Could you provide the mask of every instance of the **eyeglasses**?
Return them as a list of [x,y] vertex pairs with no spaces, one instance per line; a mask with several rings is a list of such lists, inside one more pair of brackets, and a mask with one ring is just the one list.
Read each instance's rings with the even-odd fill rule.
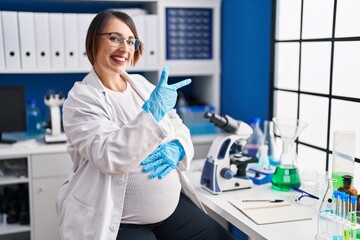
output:
[[141,45],[141,41],[137,39],[133,38],[126,38],[122,37],[117,33],[111,32],[109,33],[102,33],[98,35],[102,36],[105,35],[107,36],[109,41],[109,45],[116,48],[120,47],[120,45],[125,43],[130,50],[134,51],[138,50],[139,46]]
[[296,196],[294,200],[297,202],[300,202],[301,199],[305,197],[308,198],[312,199],[319,200],[319,197],[318,197],[307,192],[298,188],[294,187],[290,188],[295,191],[300,193],[301,195]]

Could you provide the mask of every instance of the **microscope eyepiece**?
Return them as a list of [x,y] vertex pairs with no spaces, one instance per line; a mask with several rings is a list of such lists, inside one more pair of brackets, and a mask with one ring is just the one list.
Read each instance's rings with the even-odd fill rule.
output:
[[208,112],[207,111],[204,115],[204,118],[208,119],[218,127],[226,132],[231,133],[236,133],[236,132],[239,127],[239,126],[238,122],[234,119],[227,115],[221,116],[214,113]]
[[210,119],[212,117],[212,113],[210,112],[205,112],[203,117],[206,119]]

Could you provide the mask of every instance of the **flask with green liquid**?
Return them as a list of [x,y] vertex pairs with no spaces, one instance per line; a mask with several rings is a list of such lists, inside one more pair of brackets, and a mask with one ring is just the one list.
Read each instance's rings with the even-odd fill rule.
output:
[[282,153],[280,157],[280,164],[276,168],[275,172],[272,178],[272,185],[273,189],[283,191],[289,191],[293,187],[297,188],[301,186],[300,178],[297,166],[297,155],[295,147],[295,140],[303,130],[307,127],[306,123],[298,119],[285,118],[281,118],[275,117],[273,121],[278,129],[283,143]]

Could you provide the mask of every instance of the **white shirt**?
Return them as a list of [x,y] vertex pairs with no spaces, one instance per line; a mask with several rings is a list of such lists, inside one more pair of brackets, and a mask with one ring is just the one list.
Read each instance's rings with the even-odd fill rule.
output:
[[[124,202],[124,208],[122,218],[122,223],[131,224],[150,224],[162,221],[169,217],[175,211],[180,197],[181,185],[178,172],[176,171],[172,171],[163,179],[149,179],[149,173],[142,173],[142,166],[139,165],[135,170],[129,173]],[[124,92],[116,92],[109,89],[105,89],[109,96],[115,99],[116,103],[122,108],[127,119],[131,121],[135,119],[138,114],[142,111],[142,106],[144,102],[130,84],[128,84]]]
[[[189,131],[174,110],[168,112],[161,122],[157,122],[149,112],[141,111],[132,122],[127,119],[122,108],[116,104],[115,100],[105,92],[104,87],[93,70],[80,82],[75,83],[63,105],[63,119],[64,129],[69,141],[68,150],[74,164],[73,173],[59,190],[56,203],[57,210],[59,217],[59,231],[62,239],[75,240],[116,240],[117,235],[123,212],[125,193],[128,182],[128,175],[160,144],[177,138],[182,145],[186,154],[185,159],[179,163],[177,168],[183,192],[200,207],[202,206],[191,184],[182,170],[188,169],[194,153]],[[144,101],[149,98],[154,86],[140,75],[130,75],[123,73],[122,75]]]

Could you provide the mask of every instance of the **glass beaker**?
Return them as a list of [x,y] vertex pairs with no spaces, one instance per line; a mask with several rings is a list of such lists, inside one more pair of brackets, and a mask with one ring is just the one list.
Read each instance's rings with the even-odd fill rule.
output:
[[354,164],[356,144],[356,133],[353,131],[339,130],[334,131],[333,146],[333,154],[332,171],[333,189],[336,190],[344,185],[343,180],[343,176],[346,175],[354,176]]
[[280,165],[276,167],[275,173],[272,178],[272,187],[277,190],[284,191],[289,191],[293,187],[299,188],[301,184],[299,173],[297,167],[297,155],[295,147],[295,140],[303,130],[307,127],[306,123],[298,119],[284,118],[280,117],[274,117],[273,121],[278,129],[283,143],[282,153],[280,157]]

